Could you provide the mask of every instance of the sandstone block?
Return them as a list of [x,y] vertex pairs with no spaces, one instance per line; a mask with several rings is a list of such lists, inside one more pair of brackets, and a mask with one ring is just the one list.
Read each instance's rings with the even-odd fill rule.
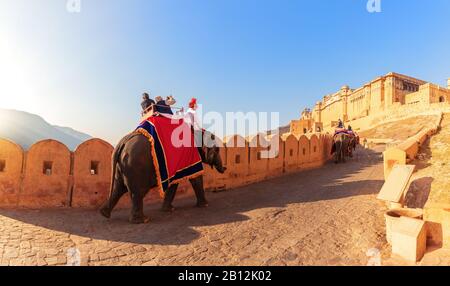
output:
[[426,249],[426,239],[425,221],[406,217],[401,217],[397,223],[393,225],[392,234],[392,253],[398,255],[406,260],[415,262],[420,261],[423,257],[425,253]]

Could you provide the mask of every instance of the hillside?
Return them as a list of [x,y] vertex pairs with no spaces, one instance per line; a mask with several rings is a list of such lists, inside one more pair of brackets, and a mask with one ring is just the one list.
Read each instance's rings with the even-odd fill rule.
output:
[[67,127],[54,126],[47,122],[41,117],[37,115],[21,111],[4,109],[0,109],[0,138],[4,138],[13,141],[20,145],[25,149],[29,149],[31,145],[41,140],[48,139],[52,139],[57,140],[65,144],[69,149],[73,150],[81,143],[91,138],[91,136]]

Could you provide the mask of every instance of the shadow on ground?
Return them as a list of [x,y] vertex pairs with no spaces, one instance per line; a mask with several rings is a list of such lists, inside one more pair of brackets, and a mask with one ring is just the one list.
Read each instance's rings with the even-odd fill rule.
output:
[[274,214],[282,212],[285,207],[291,204],[307,203],[328,200],[334,200],[356,196],[376,194],[383,184],[383,180],[364,180],[364,170],[372,166],[383,163],[381,153],[369,150],[359,149],[355,157],[344,164],[336,165],[330,162],[322,168],[286,175],[282,177],[221,193],[208,193],[210,207],[206,209],[199,209],[192,207],[195,203],[194,198],[186,198],[174,201],[178,211],[171,214],[163,213],[159,211],[160,204],[146,206],[146,212],[153,221],[147,225],[132,225],[127,222],[128,210],[119,210],[114,212],[112,220],[106,220],[94,211],[78,210],[74,209],[33,211],[29,210],[1,210],[0,215],[41,227],[57,231],[94,239],[141,244],[176,245],[188,244],[201,236],[193,227],[202,227],[244,221],[249,219],[246,212],[268,208],[274,208]]

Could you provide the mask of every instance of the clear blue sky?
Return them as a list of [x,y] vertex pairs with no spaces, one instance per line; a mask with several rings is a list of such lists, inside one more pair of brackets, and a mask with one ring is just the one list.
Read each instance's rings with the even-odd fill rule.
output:
[[54,124],[65,125],[114,142],[137,125],[141,92],[148,90],[154,95],[174,94],[180,103],[186,103],[192,97],[197,97],[207,111],[255,111],[280,112],[282,125],[298,117],[302,108],[311,106],[326,94],[334,92],[346,83],[355,88],[379,75],[394,71],[444,85],[450,74],[450,0],[382,0],[382,13],[369,14],[366,9],[367,0],[280,0],[276,1],[250,0],[81,0],[81,13],[67,13],[65,0],[0,0],[0,107],[14,108],[39,114]]

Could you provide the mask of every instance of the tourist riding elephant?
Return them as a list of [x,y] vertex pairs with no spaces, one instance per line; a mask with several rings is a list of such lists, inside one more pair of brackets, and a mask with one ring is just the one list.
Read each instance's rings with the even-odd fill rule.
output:
[[334,148],[335,162],[336,164],[340,162],[345,162],[345,156],[347,155],[349,143],[349,137],[348,135],[344,133],[340,133],[340,134],[335,135],[333,140]]
[[[143,200],[149,190],[157,186],[157,178],[153,161],[150,142],[142,133],[134,132],[125,137],[119,142],[114,151],[112,157],[112,178],[110,194],[108,200],[100,207],[100,212],[105,218],[110,218],[112,211],[122,196],[128,192],[131,197],[132,208],[130,218],[130,223],[146,223],[150,220],[144,216],[143,209]],[[218,146],[209,147],[204,143],[202,148],[204,152],[201,157],[204,163],[209,164],[212,168],[215,167],[218,172],[224,173],[226,169],[223,165]],[[205,197],[203,182],[203,175],[189,180],[197,198],[197,207],[207,207],[208,203]],[[172,203],[175,196],[178,185],[174,183],[165,193],[163,206],[163,210],[168,211],[174,210]],[[211,140],[215,140],[214,136],[209,132]]]

